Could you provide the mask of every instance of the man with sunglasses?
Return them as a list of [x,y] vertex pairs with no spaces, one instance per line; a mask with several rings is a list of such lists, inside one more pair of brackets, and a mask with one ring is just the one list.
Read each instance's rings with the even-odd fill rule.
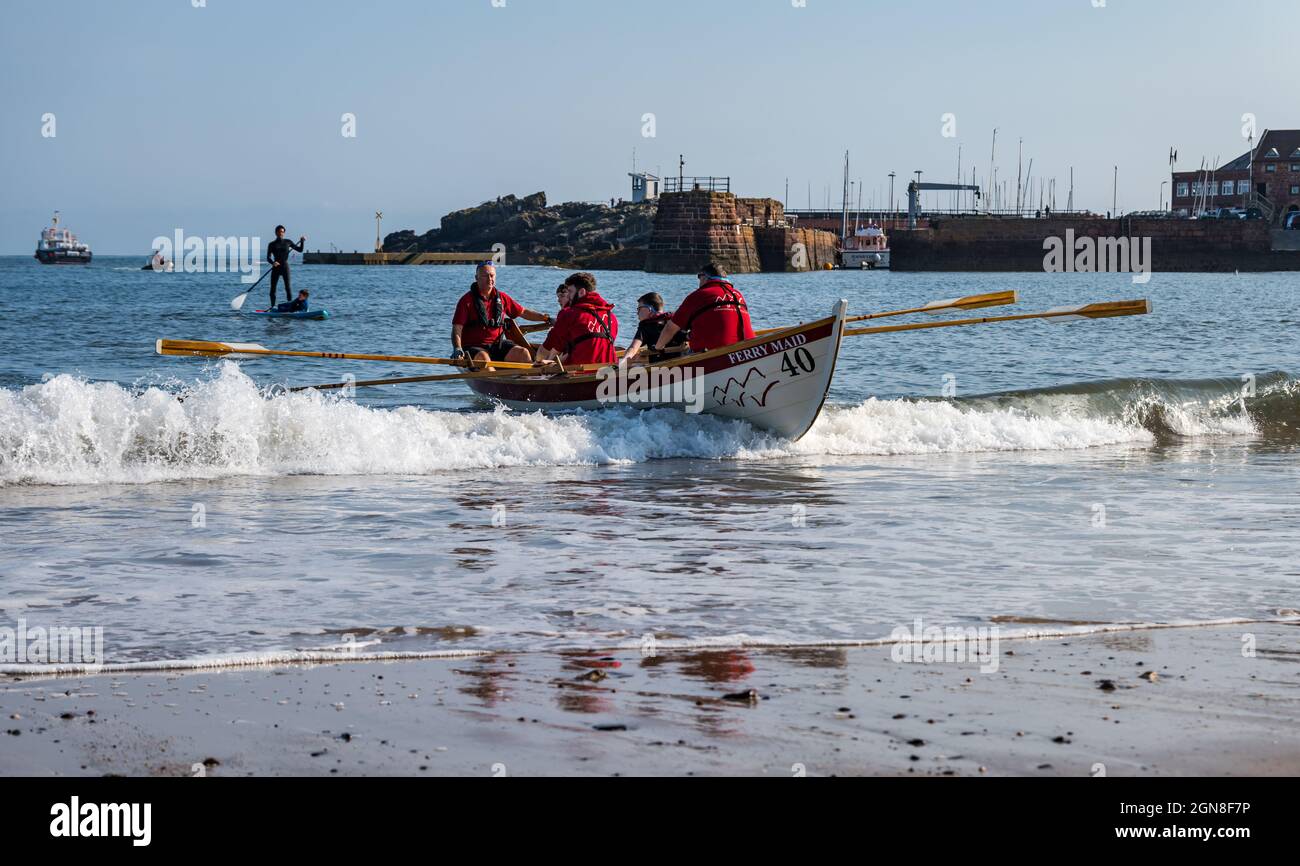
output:
[[703,352],[755,338],[744,296],[726,278],[726,272],[718,265],[711,263],[702,268],[698,274],[699,287],[686,298],[665,326],[652,350],[661,353],[680,331],[689,331],[689,344],[692,352]]
[[[664,301],[658,293],[650,292],[638,299],[637,313],[639,324],[634,338],[623,357],[624,361],[634,360],[643,347],[651,347],[655,346],[664,328],[671,320],[673,314],[664,311]],[[686,342],[686,332],[680,330],[667,344],[669,348],[679,347]],[[662,359],[663,354],[651,352],[648,359],[653,362]]]
[[497,362],[530,363],[532,358],[527,347],[516,345],[504,336],[505,319],[523,318],[532,321],[552,323],[552,316],[525,308],[508,295],[496,289],[496,273],[494,263],[486,260],[476,267],[475,282],[457,304],[452,323],[452,358],[456,360],[468,359],[484,363]]

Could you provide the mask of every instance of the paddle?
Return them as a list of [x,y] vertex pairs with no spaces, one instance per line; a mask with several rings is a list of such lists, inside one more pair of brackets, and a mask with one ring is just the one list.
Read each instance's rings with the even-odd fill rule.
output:
[[1085,318],[1092,319],[1145,314],[1151,312],[1151,304],[1148,299],[1126,301],[1104,302],[1068,308],[1058,308],[1042,312],[993,317],[951,320],[947,321],[871,327],[844,330],[844,336],[886,333],[904,331],[1031,319]]
[[[488,371],[488,370],[464,373],[408,377],[400,377],[349,382],[341,382],[304,386],[297,386],[287,389],[290,393],[308,390],[327,390],[343,388],[350,386],[360,387],[393,384],[430,382],[510,376],[519,376],[518,371],[512,370]],[[545,368],[538,368],[540,372]]]
[[231,308],[236,311],[240,311],[249,293],[264,279],[272,272],[273,268],[268,268],[249,289],[232,299],[231,304]]
[[[162,355],[212,357],[241,356],[280,356],[407,363],[437,364],[465,367],[468,363],[463,359],[432,357],[288,350],[272,350],[256,344],[159,339],[156,343],[156,353]],[[503,369],[522,370],[535,369],[532,363],[503,362],[492,361],[492,366]]]
[[[844,321],[848,323],[921,312],[934,313],[950,309],[972,309],[1015,304],[1018,300],[1017,293],[1013,291],[1003,291],[954,299],[936,300],[919,307],[846,317]],[[777,332],[786,328],[769,328],[754,332],[758,335]]]
[[549,330],[553,325],[546,323],[537,323],[532,325],[520,326],[519,329],[520,333],[525,334],[529,334]]

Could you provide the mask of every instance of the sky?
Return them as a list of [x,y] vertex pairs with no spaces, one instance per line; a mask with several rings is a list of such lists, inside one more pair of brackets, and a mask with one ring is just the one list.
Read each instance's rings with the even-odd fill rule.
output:
[[[1077,206],[1109,212],[1116,165],[1119,210],[1156,209],[1172,146],[1184,171],[1246,152],[1243,115],[1253,115],[1258,129],[1300,127],[1294,56],[1295,0],[927,0],[265,0],[4,0],[0,11],[0,254],[29,254],[53,211],[99,254],[148,254],[153,237],[175,234],[270,237],[277,222],[308,238],[308,249],[372,249],[376,209],[384,212],[383,232],[436,228],[442,214],[504,195],[545,191],[551,202],[629,197],[634,150],[638,169],[675,175],[681,153],[687,175],[729,176],[738,195],[786,198],[791,209],[840,201],[845,150],[865,205],[886,200],[891,170],[899,175],[895,197],[918,168],[926,181],[954,182],[959,148],[964,181],[973,167],[984,185],[996,127],[998,178],[1015,183],[1019,139],[1035,178],[1057,178],[1057,207],[1063,209],[1072,165]],[[355,116],[355,136],[345,135],[344,114]]]

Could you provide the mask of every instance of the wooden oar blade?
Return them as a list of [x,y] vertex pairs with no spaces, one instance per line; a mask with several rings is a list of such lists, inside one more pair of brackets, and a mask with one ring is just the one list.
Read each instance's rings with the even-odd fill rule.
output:
[[1062,322],[1081,319],[1095,319],[1133,315],[1149,314],[1153,308],[1149,299],[1132,300],[1097,303],[1075,307],[1066,307],[1054,308],[1045,312],[1044,317],[1055,322]]
[[998,306],[1013,305],[1018,302],[1018,296],[1016,290],[1007,291],[976,295],[942,301],[934,301],[924,307],[923,311],[934,314],[949,309],[974,309]]
[[180,356],[223,357],[237,356],[243,353],[259,353],[269,351],[257,344],[233,343],[226,343],[202,341],[158,339],[155,346],[156,353],[160,355]]
[[934,314],[948,310],[961,309],[972,309],[1015,304],[1018,300],[1018,294],[1013,290],[932,301],[919,307],[850,316],[845,318],[846,323],[857,322],[917,313],[927,313]]

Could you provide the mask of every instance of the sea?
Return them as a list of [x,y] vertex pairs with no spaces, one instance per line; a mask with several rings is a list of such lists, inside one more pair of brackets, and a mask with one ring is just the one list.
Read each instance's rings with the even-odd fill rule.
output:
[[[1016,289],[1019,306],[944,317],[991,316],[1100,301],[1150,298],[1151,315],[1099,320],[1009,322],[845,338],[826,408],[807,436],[791,443],[732,419],[623,407],[563,414],[509,411],[475,396],[460,382],[288,393],[291,386],[441,372],[417,365],[277,357],[233,361],[158,356],[158,338],[254,342],[269,348],[445,356],[453,306],[473,278],[470,267],[294,267],[294,284],[332,314],[326,321],[263,320],[232,310],[230,300],[247,288],[236,273],[146,273],[142,257],[97,257],[89,267],[48,267],[18,256],[0,258],[0,645],[20,629],[102,628],[101,670],[178,669],[352,658],[437,657],[484,652],[605,651],[630,647],[844,646],[885,641],[901,626],[1085,631],[1295,617],[1300,602],[1300,276],[1293,274],[1155,274],[1143,285],[1124,274],[825,272],[736,276],[758,328],[825,317],[840,297],[854,314],[905,308],[944,298]],[[656,290],[673,306],[695,286],[693,277],[598,271],[599,289],[621,315],[620,345],[631,340],[637,296]],[[504,265],[497,282],[525,306],[550,311],[564,270]],[[253,290],[244,311],[266,306],[266,282]],[[0,671],[29,670],[13,658]]]

